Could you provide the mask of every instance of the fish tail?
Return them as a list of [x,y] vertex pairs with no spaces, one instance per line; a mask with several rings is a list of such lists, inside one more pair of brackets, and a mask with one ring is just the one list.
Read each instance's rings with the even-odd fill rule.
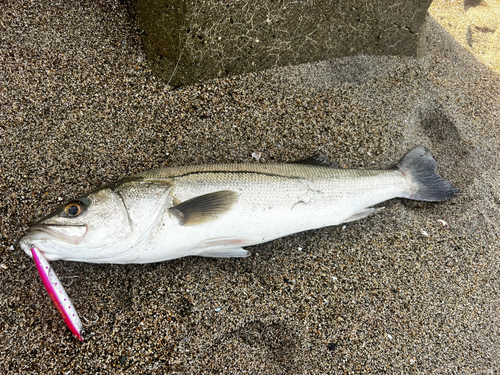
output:
[[436,172],[437,166],[437,162],[432,156],[430,152],[423,147],[417,147],[407,154],[398,165],[399,170],[412,179],[412,190],[403,196],[405,198],[424,201],[444,201],[450,198],[459,192],[449,181],[443,178]]

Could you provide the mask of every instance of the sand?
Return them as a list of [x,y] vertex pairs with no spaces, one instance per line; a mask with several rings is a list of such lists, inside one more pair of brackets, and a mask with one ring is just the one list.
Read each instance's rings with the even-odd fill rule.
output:
[[[143,54],[137,25],[121,1],[38,3],[23,1],[0,4],[0,372],[11,374],[204,373],[289,374],[360,373],[497,373],[500,366],[500,252],[498,242],[500,226],[500,76],[452,38],[432,17],[428,23],[428,54],[422,59],[364,56],[290,67],[174,89],[152,75]],[[302,233],[251,248],[251,256],[244,259],[186,258],[150,265],[104,265],[54,261],[53,265],[86,326],[84,344],[74,340],[45,292],[32,260],[16,244],[29,226],[64,202],[119,178],[154,167],[223,162],[257,162],[250,154],[261,151],[263,163],[288,162],[320,151],[345,168],[388,168],[418,144],[429,148],[439,162],[439,172],[462,191],[455,199],[439,204],[395,200],[385,203],[386,209],[359,222]],[[446,229],[437,220],[445,220],[450,226]]]

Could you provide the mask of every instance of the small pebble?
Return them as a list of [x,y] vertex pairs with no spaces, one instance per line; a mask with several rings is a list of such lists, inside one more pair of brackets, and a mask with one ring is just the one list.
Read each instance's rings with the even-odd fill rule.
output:
[[327,347],[329,351],[333,351],[337,348],[337,344],[335,343],[329,343]]
[[253,158],[257,161],[259,161],[262,155],[262,153],[260,152],[254,152],[251,154]]
[[436,221],[440,224],[441,224],[442,228],[445,229],[449,229],[450,226],[449,223],[444,220],[440,219]]

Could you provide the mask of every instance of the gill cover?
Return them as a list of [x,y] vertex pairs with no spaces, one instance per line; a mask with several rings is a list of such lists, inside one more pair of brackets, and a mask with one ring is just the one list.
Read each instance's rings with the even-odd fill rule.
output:
[[[105,208],[100,204],[96,204],[99,200],[100,191],[89,195],[93,205],[87,210],[89,217],[89,231],[84,242],[86,246],[90,248],[88,252],[88,258],[81,260],[95,262],[120,263],[131,261],[135,258],[134,249],[148,239],[152,232],[157,227],[158,223],[168,206],[172,204],[172,198],[168,196],[172,188],[172,184],[161,180],[147,180],[139,178],[128,178],[110,186],[106,189],[106,193],[109,204]],[[99,216],[98,220],[93,220],[92,215]],[[107,211],[105,217],[103,211]]]

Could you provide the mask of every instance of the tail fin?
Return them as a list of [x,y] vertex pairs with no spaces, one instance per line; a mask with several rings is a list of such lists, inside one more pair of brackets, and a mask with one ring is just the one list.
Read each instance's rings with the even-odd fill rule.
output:
[[459,191],[448,181],[439,176],[436,171],[437,163],[429,151],[422,147],[417,147],[407,154],[397,166],[405,175],[410,177],[415,185],[411,192],[405,198],[416,200],[429,201],[444,201],[450,198]]

